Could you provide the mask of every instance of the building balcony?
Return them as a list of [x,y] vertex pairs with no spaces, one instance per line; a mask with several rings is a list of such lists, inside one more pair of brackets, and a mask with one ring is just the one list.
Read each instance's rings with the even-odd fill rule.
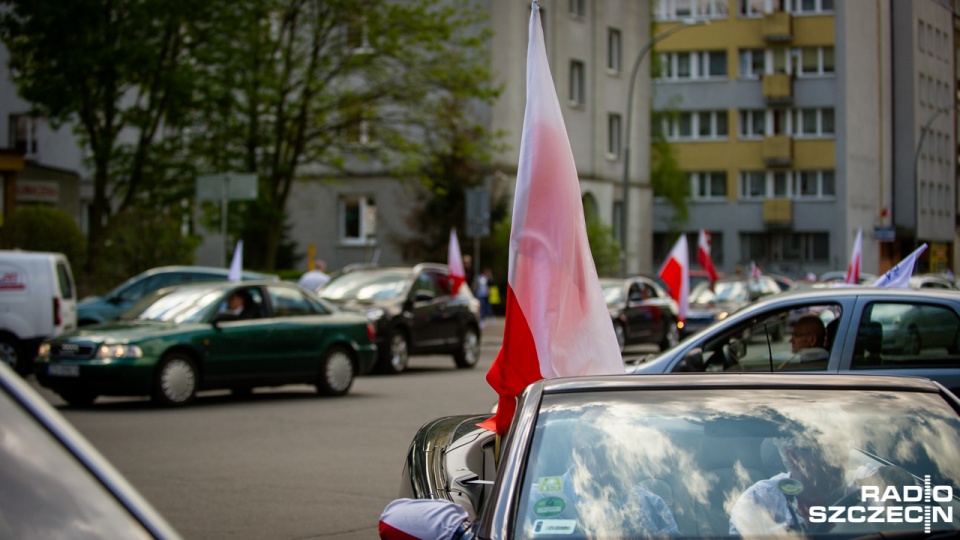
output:
[[762,78],[762,84],[763,96],[767,104],[774,105],[784,105],[793,103],[793,91],[792,79],[790,75],[783,73],[774,73],[772,74],[764,74]]
[[764,14],[762,28],[762,33],[764,41],[770,43],[780,43],[792,41],[792,17],[790,13],[781,11],[772,12]]
[[791,136],[787,135],[776,135],[764,137],[762,144],[762,158],[764,163],[768,166],[788,166],[792,164],[794,159],[793,152],[793,141]]
[[765,199],[763,202],[762,217],[764,225],[768,227],[792,227],[792,201],[789,199]]

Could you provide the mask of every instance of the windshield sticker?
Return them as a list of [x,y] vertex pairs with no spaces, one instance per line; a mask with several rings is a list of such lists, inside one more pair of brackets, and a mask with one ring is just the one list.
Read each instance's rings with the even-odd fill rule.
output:
[[576,520],[541,519],[534,522],[534,535],[558,535],[563,534],[568,535],[574,533],[576,526]]
[[563,512],[566,504],[564,500],[558,497],[547,497],[536,502],[534,508],[534,513],[540,517],[554,517]]
[[539,492],[543,493],[548,492],[558,492],[562,491],[562,486],[563,484],[562,477],[558,476],[551,477],[542,477],[539,481]]

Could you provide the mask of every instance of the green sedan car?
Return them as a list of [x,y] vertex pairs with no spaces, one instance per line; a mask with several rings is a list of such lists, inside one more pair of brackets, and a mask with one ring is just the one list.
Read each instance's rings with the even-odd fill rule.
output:
[[254,387],[294,384],[315,384],[320,394],[337,396],[347,394],[356,376],[371,371],[377,357],[373,325],[362,315],[346,313],[294,284],[274,281],[248,281],[240,282],[214,282],[165,288],[144,298],[113,323],[88,326],[43,342],[34,368],[39,383],[57,393],[72,406],[90,405],[99,395],[114,396],[151,395],[158,404],[174,406],[190,403],[199,390],[228,389],[241,395],[250,393]]

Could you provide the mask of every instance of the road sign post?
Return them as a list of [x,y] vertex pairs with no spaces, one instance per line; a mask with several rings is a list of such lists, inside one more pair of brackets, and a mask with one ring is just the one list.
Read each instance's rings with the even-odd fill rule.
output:
[[226,266],[226,259],[229,248],[226,231],[228,204],[229,200],[252,200],[257,198],[258,193],[257,176],[253,173],[226,172],[222,173],[200,176],[196,180],[196,195],[197,201],[210,200],[219,200],[221,205],[221,233],[224,246],[221,255],[221,266]]

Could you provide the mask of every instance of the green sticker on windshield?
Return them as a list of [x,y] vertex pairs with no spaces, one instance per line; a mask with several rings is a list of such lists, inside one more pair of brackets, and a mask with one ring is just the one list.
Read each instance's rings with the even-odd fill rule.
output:
[[552,477],[544,477],[540,479],[539,486],[539,490],[541,493],[546,492],[558,492],[562,491],[562,477],[558,476]]
[[536,502],[534,508],[534,513],[540,517],[547,518],[556,516],[563,512],[565,508],[565,504],[564,500],[558,497],[547,497]]

